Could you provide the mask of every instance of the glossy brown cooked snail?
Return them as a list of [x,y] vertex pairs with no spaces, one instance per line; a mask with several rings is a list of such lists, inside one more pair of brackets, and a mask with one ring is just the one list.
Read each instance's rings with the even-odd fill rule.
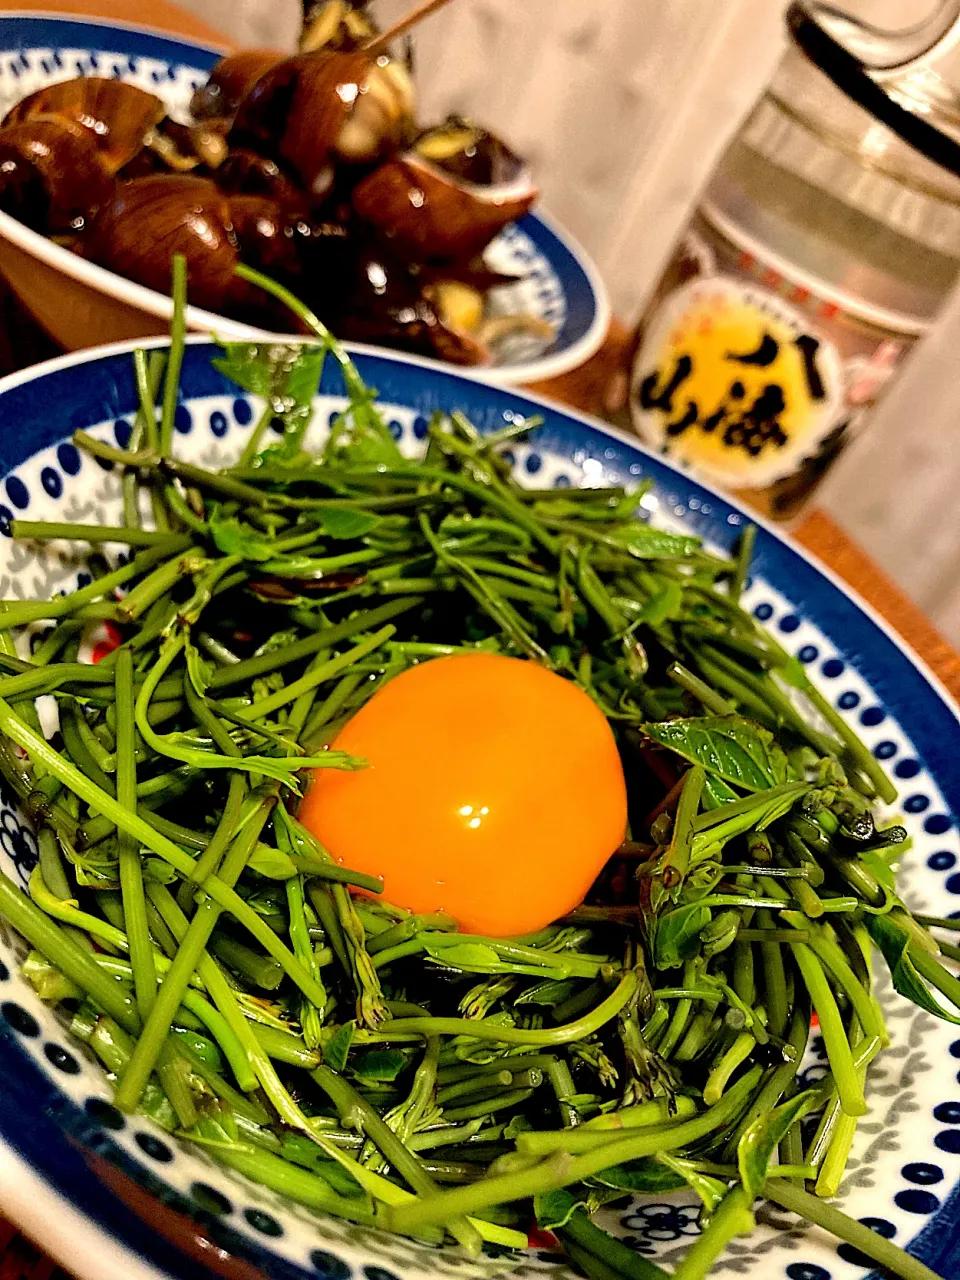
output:
[[[290,210],[281,203],[268,197],[253,195],[234,195],[229,198],[229,210],[241,260],[288,287],[327,318],[343,290],[344,271],[353,256],[349,230],[341,224],[314,220]],[[286,331],[297,327],[295,319],[282,304],[276,304],[262,291],[251,286],[245,292],[235,287],[233,297],[236,313],[261,324],[271,324]]]
[[190,176],[159,175],[140,178],[120,185],[93,221],[83,246],[86,257],[140,284],[168,295],[171,288],[171,256],[180,252],[187,260],[188,288],[192,304],[219,312],[231,303],[238,257],[236,239],[227,199],[209,179]]
[[308,202],[302,190],[285,174],[274,160],[245,148],[234,148],[229,150],[225,159],[217,168],[216,180],[219,187],[227,193],[269,197],[289,209],[304,210]]
[[90,217],[109,197],[113,184],[103,165],[92,132],[69,120],[50,117],[0,127],[0,210],[17,218],[33,229],[55,235],[81,232]]
[[3,121],[4,126],[39,120],[55,119],[81,126],[95,143],[105,170],[112,176],[140,151],[148,134],[166,115],[165,105],[158,97],[133,85],[119,80],[96,77],[82,77],[45,86],[15,104]]
[[197,89],[191,98],[191,114],[195,120],[202,121],[219,118],[232,120],[240,103],[261,76],[285,57],[281,52],[265,49],[241,50],[227,55],[214,66],[206,83]]
[[294,55],[274,65],[255,83],[238,108],[229,138],[231,147],[243,147],[273,158],[289,167],[299,179],[305,191],[314,201],[324,195],[332,183],[331,160],[334,144],[360,94],[360,87],[369,73],[370,64],[364,53],[316,53]]
[[352,340],[382,343],[417,354],[431,356],[462,365],[472,365],[485,362],[486,354],[468,334],[454,331],[443,322],[435,304],[423,289],[418,270],[398,256],[394,248],[364,228],[355,232],[355,249],[343,265],[341,280],[325,315],[324,299],[317,298],[313,307],[339,335]]
[[332,166],[335,161],[368,162],[398,146],[412,126],[412,88],[405,69],[386,58],[372,62],[362,51],[300,53],[275,64],[258,79],[239,106],[229,138],[231,147],[243,147],[287,165],[313,200],[322,199],[332,184]]
[[482,251],[497,233],[528,211],[538,195],[526,165],[498,139],[474,126],[455,121],[423,135],[411,149],[384,164],[360,182],[353,193],[353,205],[358,214],[385,233],[408,252],[427,258],[469,258]]

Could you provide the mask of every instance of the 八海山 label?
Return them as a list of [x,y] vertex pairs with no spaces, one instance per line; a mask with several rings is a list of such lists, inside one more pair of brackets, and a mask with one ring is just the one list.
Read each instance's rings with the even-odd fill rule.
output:
[[808,318],[781,297],[751,282],[720,275],[705,275],[686,282],[663,299],[647,323],[631,369],[630,406],[635,429],[647,443],[722,485],[739,489],[764,487],[796,471],[834,427],[843,402],[844,370],[837,349],[810,325]]

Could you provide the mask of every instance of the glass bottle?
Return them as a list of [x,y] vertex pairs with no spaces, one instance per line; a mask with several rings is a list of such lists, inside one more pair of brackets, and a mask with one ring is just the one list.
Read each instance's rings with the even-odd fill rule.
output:
[[[871,409],[935,319],[960,274],[960,176],[960,98],[933,68],[930,53],[887,71],[868,68],[796,3],[787,14],[796,43],[789,49],[772,82],[727,147],[647,305],[630,348],[629,421],[645,442],[774,519],[790,519],[800,511],[829,467],[866,424]],[[949,31],[960,26],[955,13]]]

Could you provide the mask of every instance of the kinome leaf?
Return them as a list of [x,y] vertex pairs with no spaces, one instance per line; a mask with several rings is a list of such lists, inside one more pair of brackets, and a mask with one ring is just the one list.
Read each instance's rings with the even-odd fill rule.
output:
[[687,718],[644,724],[641,729],[649,738],[693,763],[700,763],[708,773],[749,791],[763,791],[786,781],[788,765],[786,756],[771,732],[754,721],[737,715]]

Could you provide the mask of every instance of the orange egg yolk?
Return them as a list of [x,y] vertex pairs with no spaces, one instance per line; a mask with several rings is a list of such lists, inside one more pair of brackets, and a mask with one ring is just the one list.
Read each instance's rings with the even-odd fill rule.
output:
[[331,746],[367,760],[369,766],[356,772],[316,769],[298,816],[340,864],[384,878],[384,899],[415,912],[447,911],[464,931],[502,937],[537,931],[578,904],[626,833],[626,789],[615,740],[605,716],[579,687],[529,661],[479,653],[432,659],[392,679],[344,726]]

